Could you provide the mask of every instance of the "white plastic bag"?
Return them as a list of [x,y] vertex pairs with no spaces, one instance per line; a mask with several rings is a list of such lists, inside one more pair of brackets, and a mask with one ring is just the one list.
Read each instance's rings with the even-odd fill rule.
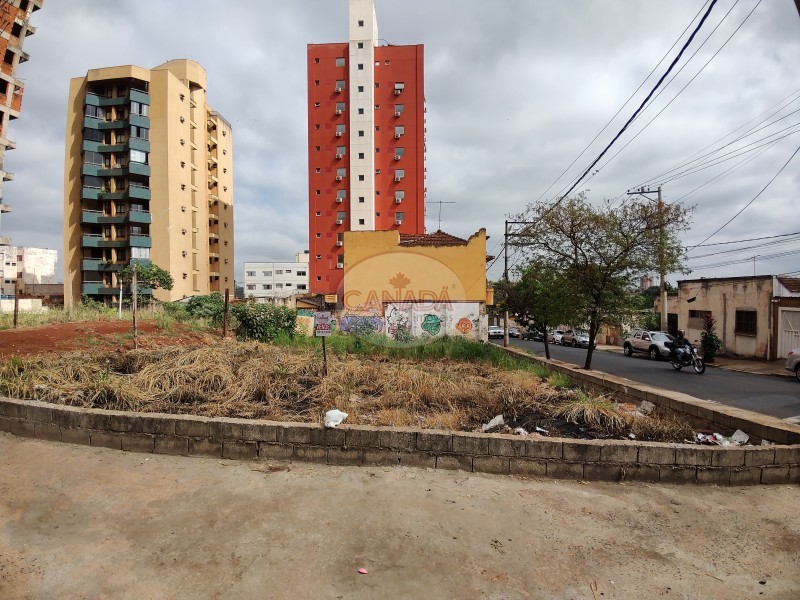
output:
[[333,409],[326,412],[324,419],[324,423],[325,427],[329,428],[333,428],[342,423],[347,417],[348,413],[343,412],[336,409]]

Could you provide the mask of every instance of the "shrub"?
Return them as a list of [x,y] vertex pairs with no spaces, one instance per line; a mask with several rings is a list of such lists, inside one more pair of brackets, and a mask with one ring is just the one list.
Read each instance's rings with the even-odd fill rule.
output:
[[297,324],[297,310],[270,304],[257,304],[248,302],[231,305],[230,312],[237,321],[234,330],[238,339],[265,342],[269,342],[283,335],[290,337],[294,337]]
[[701,346],[704,362],[713,362],[715,356],[722,344],[715,331],[716,320],[710,313],[702,318],[703,326],[703,330],[701,333]]
[[186,310],[192,317],[199,318],[206,318],[214,326],[218,326],[222,324],[224,316],[224,297],[219,292],[215,292],[207,296],[195,296],[189,299],[186,304]]

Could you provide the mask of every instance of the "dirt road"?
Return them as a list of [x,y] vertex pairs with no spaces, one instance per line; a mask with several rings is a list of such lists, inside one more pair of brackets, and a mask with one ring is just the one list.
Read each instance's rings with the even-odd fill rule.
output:
[[785,486],[730,488],[538,481],[403,468],[342,468],[290,463],[255,463],[136,454],[26,439],[0,433],[0,598],[578,598],[582,599],[661,598],[800,598],[800,488]]

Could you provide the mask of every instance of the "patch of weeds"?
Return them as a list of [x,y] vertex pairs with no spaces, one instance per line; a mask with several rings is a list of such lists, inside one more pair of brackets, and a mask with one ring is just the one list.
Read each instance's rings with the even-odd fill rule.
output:
[[562,373],[558,372],[551,372],[547,378],[548,384],[552,387],[556,389],[570,389],[575,387],[571,379],[567,376]]
[[618,436],[624,434],[627,429],[630,417],[615,403],[604,396],[592,396],[580,390],[576,390],[574,398],[558,407],[553,412],[553,416],[563,418],[568,422],[580,425],[585,425],[593,430],[610,435]]

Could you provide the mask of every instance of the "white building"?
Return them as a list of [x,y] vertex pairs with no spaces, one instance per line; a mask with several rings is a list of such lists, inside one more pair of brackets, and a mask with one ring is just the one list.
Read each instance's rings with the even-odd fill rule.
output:
[[8,246],[0,246],[0,295],[13,295],[15,291],[15,282],[19,278],[21,284],[29,285],[40,284],[56,284],[57,251],[50,249]]
[[287,305],[294,296],[308,293],[309,287],[309,277],[308,273],[309,259],[309,252],[295,254],[295,262],[244,262],[244,294],[246,300],[252,298],[259,302],[266,302]]

